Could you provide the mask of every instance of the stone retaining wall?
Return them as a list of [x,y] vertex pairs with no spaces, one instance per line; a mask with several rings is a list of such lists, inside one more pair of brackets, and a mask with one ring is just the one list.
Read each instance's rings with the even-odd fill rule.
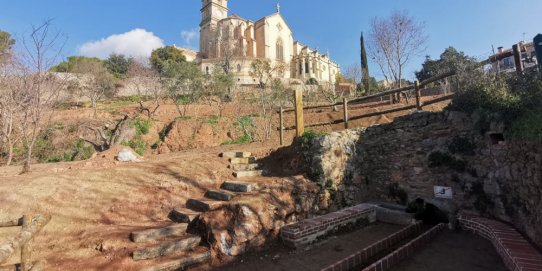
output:
[[362,265],[367,264],[370,259],[382,252],[390,249],[400,243],[419,234],[422,230],[422,222],[417,222],[383,239],[337,262],[327,267],[322,269],[322,271],[348,271],[358,267]]
[[361,222],[371,223],[376,221],[376,215],[375,206],[368,204],[363,204],[348,208],[321,216],[304,220],[300,222],[282,227],[281,232],[282,240],[288,245],[292,247],[299,247],[313,243],[320,238],[332,233],[342,226],[346,226],[349,224],[357,224]]
[[492,242],[498,253],[509,270],[514,271],[536,271],[542,270],[542,255],[520,234],[512,227],[500,222],[479,217],[462,215],[458,220],[460,224],[463,228],[481,236]]
[[[515,141],[504,137],[504,125],[492,122],[483,133],[478,124],[481,117],[475,114],[469,115],[459,112],[446,111],[437,113],[421,112],[397,118],[392,123],[332,133],[326,136],[313,139],[304,154],[311,171],[309,175],[331,194],[337,209],[364,202],[379,201],[391,202],[404,204],[417,198],[429,200],[433,204],[452,213],[459,209],[475,211],[482,215],[493,217],[509,222],[530,238],[538,247],[542,248],[542,174],[542,145],[532,143]],[[433,190],[434,186],[452,187],[453,199],[446,200],[436,199]]]

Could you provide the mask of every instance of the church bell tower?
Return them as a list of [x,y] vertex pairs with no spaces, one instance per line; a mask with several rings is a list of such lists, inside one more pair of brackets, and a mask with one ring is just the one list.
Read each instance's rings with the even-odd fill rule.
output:
[[215,34],[218,21],[228,17],[228,13],[227,0],[202,0],[202,10],[201,8],[202,19],[200,25],[200,52],[203,58],[208,58],[211,54],[214,35]]

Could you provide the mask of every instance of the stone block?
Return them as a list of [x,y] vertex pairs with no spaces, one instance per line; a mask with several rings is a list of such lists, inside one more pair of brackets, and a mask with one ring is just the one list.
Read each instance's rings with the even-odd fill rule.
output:
[[196,219],[200,214],[200,212],[196,212],[192,210],[186,208],[180,207],[176,207],[169,213],[168,218],[171,220],[178,223],[189,223]]
[[188,224],[184,223],[180,224],[176,224],[161,228],[132,232],[130,235],[130,239],[134,242],[138,243],[151,241],[163,238],[172,237],[179,237],[185,235]]
[[229,182],[224,182],[221,187],[222,189],[231,191],[236,192],[244,192],[244,193],[253,191],[254,187],[254,185],[246,183],[231,182],[227,181]]
[[210,190],[206,192],[205,197],[212,199],[223,201],[229,201],[236,195],[227,191],[219,190]]
[[140,260],[145,260],[170,255],[177,252],[190,250],[198,246],[201,241],[201,236],[190,236],[176,241],[161,244],[156,246],[146,247],[148,248],[139,249],[133,252],[133,259],[137,261]]
[[220,157],[229,158],[246,158],[251,156],[252,154],[249,152],[224,152],[220,154]]

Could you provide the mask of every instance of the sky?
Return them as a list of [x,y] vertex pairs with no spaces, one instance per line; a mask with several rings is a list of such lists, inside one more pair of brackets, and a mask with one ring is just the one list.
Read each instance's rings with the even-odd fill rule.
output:
[[[406,79],[413,78],[414,71],[419,70],[426,54],[436,59],[449,46],[481,59],[489,56],[492,51],[492,45],[508,47],[524,39],[529,40],[542,31],[541,15],[542,0],[393,0],[281,0],[281,13],[293,30],[294,39],[326,53],[328,49],[332,58],[344,68],[359,62],[359,38],[361,32],[369,33],[371,20],[376,17],[387,17],[394,11],[405,11],[416,20],[425,24],[425,31],[429,38],[426,45],[427,49],[413,59],[406,69]],[[149,55],[152,49],[166,45],[174,45],[198,49],[201,1],[195,0],[11,0],[4,0],[0,5],[0,30],[9,32],[19,40],[29,33],[32,25],[39,25],[43,20],[53,19],[54,28],[63,34],[66,40],[63,50],[63,56],[80,55],[95,56],[104,58],[113,52],[136,56]],[[277,0],[229,0],[230,14],[235,13],[244,18],[255,21],[276,11]],[[382,75],[372,63],[370,69],[372,75],[380,79]]]

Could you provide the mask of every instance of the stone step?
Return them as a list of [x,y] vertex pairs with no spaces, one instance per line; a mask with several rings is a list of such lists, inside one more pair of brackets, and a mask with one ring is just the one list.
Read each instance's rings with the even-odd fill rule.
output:
[[201,241],[201,237],[192,235],[175,241],[169,242],[154,246],[144,248],[134,251],[132,256],[135,261],[143,260],[152,259],[169,255],[179,252],[193,249],[199,245]]
[[251,171],[239,171],[233,172],[233,176],[237,178],[254,177],[258,177],[263,175],[263,170],[253,170]]
[[193,253],[189,256],[184,257],[166,261],[153,266],[147,267],[142,269],[141,271],[165,271],[184,270],[189,267],[194,265],[203,263],[211,261],[211,255],[210,251],[204,251],[206,252]]
[[246,157],[244,158],[230,158],[230,160],[229,160],[231,164],[251,164],[256,162],[256,158],[254,157]]
[[220,154],[221,157],[228,158],[246,158],[251,156],[252,154],[249,152],[224,152]]
[[201,212],[206,212],[208,211],[217,209],[225,205],[225,202],[221,201],[212,200],[212,199],[203,198],[201,199],[190,199],[186,202],[186,206],[190,209]]
[[176,224],[165,227],[145,230],[133,232],[130,235],[130,239],[134,242],[138,243],[147,242],[163,238],[172,237],[180,237],[186,234],[186,229],[187,231],[188,224],[183,223],[181,224]]
[[222,189],[234,192],[240,192],[244,193],[253,191],[255,188],[253,184],[243,183],[227,181],[222,184],[221,189]]
[[178,223],[190,223],[200,215],[201,213],[182,207],[176,207],[169,213],[168,218],[171,220]]
[[232,193],[227,191],[221,190],[210,190],[206,192],[205,197],[221,201],[229,201],[236,195]]
[[257,170],[261,169],[261,165],[257,163],[252,163],[250,164],[233,164],[229,166],[233,171],[246,171]]

